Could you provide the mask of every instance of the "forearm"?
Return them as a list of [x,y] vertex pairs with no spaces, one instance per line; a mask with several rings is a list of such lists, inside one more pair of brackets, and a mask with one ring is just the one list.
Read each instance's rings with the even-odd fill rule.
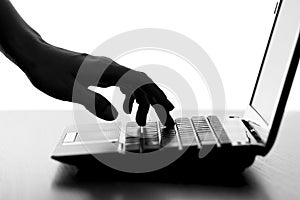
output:
[[66,63],[70,65],[80,65],[86,55],[74,52],[52,46],[45,42],[38,33],[29,26],[22,18],[15,9],[9,0],[0,0],[0,48],[3,53],[12,61],[17,65],[26,73],[36,67],[47,64],[48,66]]
[[[117,116],[117,111],[106,98],[97,93],[91,91],[87,88],[92,85],[102,87],[119,86],[121,90],[126,96],[123,106],[127,113],[131,113],[132,107],[134,100],[139,104],[136,118],[139,125],[144,126],[146,122],[149,106],[159,104],[163,106],[167,112],[167,119],[166,121],[166,114],[156,110],[164,125],[172,124],[167,121],[174,122],[168,112],[175,107],[168,100],[162,91],[153,82],[146,74],[130,69],[119,64],[106,57],[92,56],[85,54],[74,52],[51,45],[44,41],[39,34],[30,27],[21,17],[14,8],[9,0],[0,0],[0,51],[4,53],[7,57],[21,68],[26,74],[34,86],[43,92],[57,99],[78,103],[83,105],[92,113],[105,120],[114,120]],[[77,76],[83,61],[84,67],[79,76]],[[128,76],[123,76],[129,71]],[[119,82],[121,76],[123,80]]]
[[[77,71],[84,60],[87,56],[87,54],[79,53],[56,47],[44,41],[39,34],[28,25],[17,12],[9,0],[0,0],[0,48],[3,53],[26,73],[29,78],[31,78],[31,72],[38,68],[43,71],[54,70],[58,69],[62,67],[68,68],[72,68],[73,71]],[[90,65],[93,63],[97,65],[97,70],[104,70],[100,73],[104,73],[100,81],[103,86],[115,85],[121,76],[129,70],[129,69],[114,62],[108,58],[89,56],[87,63]]]
[[26,23],[21,17],[12,5],[9,0],[0,0],[0,41],[1,51],[11,60],[15,63],[22,68],[23,66],[28,64],[32,62],[32,55],[36,55],[37,51],[37,44],[42,41],[41,36],[37,33],[29,26]]

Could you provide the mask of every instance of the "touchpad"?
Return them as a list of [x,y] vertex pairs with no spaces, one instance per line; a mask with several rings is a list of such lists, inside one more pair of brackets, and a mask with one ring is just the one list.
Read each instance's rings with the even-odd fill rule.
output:
[[104,134],[100,132],[82,132],[78,134],[75,140],[75,142],[82,142],[99,141],[109,141],[120,138],[119,137],[119,134],[114,134],[113,132],[109,132],[111,133],[110,135]]
[[119,141],[118,140],[120,135],[121,129],[120,127],[112,124],[99,124],[95,125],[81,125],[70,127],[66,130],[66,132],[65,136],[63,140],[63,144],[76,144],[85,142],[90,143],[98,142],[102,143],[106,142],[110,142],[114,143]]

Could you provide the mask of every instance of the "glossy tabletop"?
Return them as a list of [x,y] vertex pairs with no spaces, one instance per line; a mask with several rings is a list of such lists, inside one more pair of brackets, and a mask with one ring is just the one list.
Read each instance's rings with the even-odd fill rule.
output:
[[[164,181],[135,180],[127,179],[101,179],[101,175],[90,180],[78,178],[77,169],[49,159],[65,127],[73,123],[73,113],[69,111],[0,111],[0,200],[21,199],[41,199],[65,199],[82,199],[86,200],[103,199],[123,200],[146,199],[258,199],[299,199],[300,177],[300,130],[298,126],[300,119],[300,112],[286,112],[278,138],[271,152],[265,157],[258,157],[253,165],[237,178],[232,179],[230,184],[218,180],[206,182],[197,180],[180,182]],[[107,173],[102,175],[107,177]]]

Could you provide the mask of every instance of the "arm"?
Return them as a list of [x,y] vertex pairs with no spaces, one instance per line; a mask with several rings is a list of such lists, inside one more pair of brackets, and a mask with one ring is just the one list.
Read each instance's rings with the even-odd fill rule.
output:
[[42,42],[42,39],[39,34],[26,24],[26,23],[20,16],[12,5],[9,0],[1,0],[0,3],[0,48],[3,53],[12,61],[16,64],[24,71],[25,65],[30,65],[30,63],[33,63],[33,58],[35,58],[31,55],[37,52],[37,47],[38,43]]
[[[139,104],[136,119],[137,123],[142,126],[146,124],[146,118],[151,104],[153,106],[161,120],[166,125],[173,125],[173,120],[169,113],[174,108],[165,95],[149,77],[144,73],[132,70],[117,63],[106,57],[97,57],[86,54],[74,52],[57,47],[45,42],[39,34],[35,31],[24,21],[11,4],[9,0],[0,0],[0,50],[25,73],[35,87],[52,97],[62,100],[82,104],[91,112],[100,118],[107,120],[112,120],[116,118],[118,113],[108,100],[101,95],[91,91],[87,88],[92,85],[101,87],[118,86],[126,96],[123,107],[126,113],[131,113],[134,100]],[[75,78],[83,62],[88,69],[79,80]],[[100,74],[104,74],[96,85],[89,80]],[[78,95],[74,98],[73,94],[74,90]]]

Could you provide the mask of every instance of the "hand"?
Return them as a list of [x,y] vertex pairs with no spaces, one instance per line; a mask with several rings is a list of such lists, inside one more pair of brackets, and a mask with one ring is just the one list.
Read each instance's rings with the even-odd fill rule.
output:
[[[0,51],[23,70],[35,87],[54,98],[66,101],[70,101],[84,105],[88,110],[97,116],[105,120],[114,120],[117,116],[118,112],[105,97],[99,94],[95,93],[88,89],[89,86],[98,86],[103,87],[118,86],[126,96],[123,107],[126,113],[130,113],[135,99],[139,105],[136,118],[137,123],[142,126],[145,125],[147,115],[150,105],[153,106],[163,124],[168,125],[173,125],[173,120],[169,113],[174,108],[165,95],[146,74],[137,71],[131,70],[114,62],[110,59],[103,57],[97,57],[70,51],[53,46],[45,42],[40,35],[25,22],[12,5],[9,0],[0,1]],[[81,69],[83,64],[83,70]]]
[[123,106],[125,113],[131,113],[134,101],[139,105],[136,117],[136,122],[141,126],[145,126],[148,112],[151,104],[155,110],[162,123],[167,126],[174,126],[173,120],[169,113],[174,107],[162,91],[145,73],[136,71],[122,66],[108,58],[104,57],[99,57],[73,52],[52,46],[42,41],[37,47],[38,51],[35,57],[34,65],[26,68],[25,72],[35,87],[52,97],[63,100],[81,104],[98,117],[105,120],[113,120],[117,117],[118,112],[110,102],[103,96],[88,89],[89,86],[107,87],[114,86],[118,86],[125,95],[125,100]]
[[118,86],[126,96],[123,107],[126,113],[131,113],[132,107],[134,100],[139,104],[136,119],[137,123],[142,126],[145,125],[147,115],[150,105],[153,106],[163,124],[170,126],[174,124],[173,120],[169,113],[174,108],[165,95],[153,81],[145,74],[141,72],[135,71],[120,65],[110,59],[103,57],[97,57],[70,51],[53,46],[45,42],[40,35],[25,22],[13,7],[9,0],[2,0],[0,4],[0,51],[23,70],[36,88],[53,97],[62,100],[78,103],[83,105],[91,112],[97,116],[105,120],[114,120],[117,116],[118,112],[105,97],[99,94],[95,93],[88,89],[89,86],[97,86],[101,87]]

